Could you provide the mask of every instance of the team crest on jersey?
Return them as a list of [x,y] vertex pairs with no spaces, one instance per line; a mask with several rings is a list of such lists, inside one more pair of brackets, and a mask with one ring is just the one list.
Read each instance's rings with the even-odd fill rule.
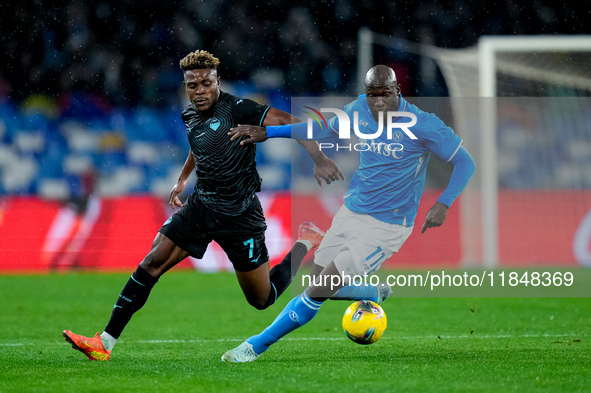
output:
[[403,140],[404,136],[402,132],[400,131],[395,131],[394,133],[393,131],[392,140],[395,142],[400,142]]
[[210,124],[210,128],[215,131],[216,130],[218,129],[221,124],[220,120],[216,118],[213,118]]

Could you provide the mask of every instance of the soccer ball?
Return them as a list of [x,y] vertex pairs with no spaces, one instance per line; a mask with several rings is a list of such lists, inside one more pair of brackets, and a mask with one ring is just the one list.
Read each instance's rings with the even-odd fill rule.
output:
[[365,345],[377,342],[382,336],[387,326],[387,318],[382,308],[376,302],[363,300],[351,304],[347,309],[342,320],[342,326],[347,336],[356,343]]

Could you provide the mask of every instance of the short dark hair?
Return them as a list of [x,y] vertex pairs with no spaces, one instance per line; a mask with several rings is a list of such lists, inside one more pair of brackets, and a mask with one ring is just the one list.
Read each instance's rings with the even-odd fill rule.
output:
[[182,59],[181,59],[179,64],[181,69],[184,71],[196,69],[216,69],[220,62],[218,58],[214,57],[211,53],[203,50],[197,50],[197,51],[190,53]]

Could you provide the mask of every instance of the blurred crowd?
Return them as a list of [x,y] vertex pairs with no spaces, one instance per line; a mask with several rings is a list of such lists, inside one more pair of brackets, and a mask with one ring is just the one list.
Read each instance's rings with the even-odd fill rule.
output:
[[[0,68],[0,194],[35,193],[42,189],[61,190],[55,185],[44,186],[43,179],[63,179],[70,171],[79,176],[92,168],[108,174],[113,162],[135,169],[119,182],[129,185],[129,179],[143,179],[130,188],[112,189],[110,193],[154,191],[153,180],[163,178],[185,159],[187,147],[178,115],[185,103],[178,61],[188,53],[197,49],[209,50],[221,60],[219,72],[225,90],[256,98],[288,111],[290,95],[356,94],[357,35],[360,27],[366,26],[377,32],[395,37],[450,48],[460,48],[476,44],[480,35],[529,34],[582,34],[588,32],[589,2],[562,2],[543,0],[520,2],[502,0],[480,3],[464,0],[445,2],[430,0],[380,1],[330,0],[300,5],[292,1],[230,0],[211,1],[195,0],[172,1],[90,0],[62,1],[24,0],[0,4],[0,48],[5,55]],[[388,48],[376,48],[376,61],[396,66],[405,95],[446,94],[442,78],[427,85],[422,83],[418,59],[411,57],[395,57]],[[272,189],[283,189],[289,186],[289,172],[275,174],[278,180]],[[107,187],[116,183],[105,175],[103,180]],[[150,158],[152,152],[172,161]],[[69,181],[69,194],[77,193]],[[263,156],[260,161],[264,163],[274,158]],[[167,143],[165,150],[154,147]],[[50,195],[68,194],[63,190]],[[278,166],[288,168],[289,161]],[[121,171],[113,171],[113,175],[121,176]]]
[[374,31],[413,41],[426,39],[440,47],[456,48],[474,45],[480,35],[503,34],[580,34],[588,32],[589,2],[560,2],[552,0],[515,1],[500,0],[481,3],[464,0],[445,2],[432,0],[380,1],[331,0],[310,2],[306,7],[290,1],[232,0],[209,1],[197,0],[172,1],[148,0],[141,2],[126,0],[61,1],[26,0],[19,2],[5,2],[0,5],[2,37],[0,47],[6,55],[2,62],[2,92],[19,101],[31,94],[42,92],[54,97],[62,97],[80,88],[96,95],[97,105],[169,105],[177,100],[180,77],[178,62],[187,52],[205,48],[221,58],[221,74],[224,79],[261,84],[260,88],[280,88],[288,94],[317,94],[325,92],[355,93],[354,80],[357,32],[361,26],[368,26]]

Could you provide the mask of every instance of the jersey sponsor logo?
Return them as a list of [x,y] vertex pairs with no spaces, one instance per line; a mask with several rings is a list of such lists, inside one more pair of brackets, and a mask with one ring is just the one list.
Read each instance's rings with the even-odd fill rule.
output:
[[218,119],[217,118],[213,118],[210,124],[210,128],[215,131],[216,130],[218,129],[221,124],[221,121]]

